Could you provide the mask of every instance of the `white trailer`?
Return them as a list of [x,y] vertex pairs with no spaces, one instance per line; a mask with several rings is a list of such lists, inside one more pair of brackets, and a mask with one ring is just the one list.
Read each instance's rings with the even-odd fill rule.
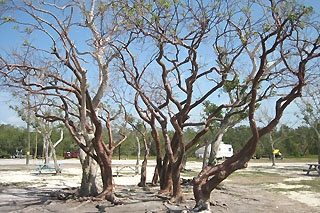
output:
[[[219,159],[225,158],[229,158],[229,157],[233,156],[233,149],[232,145],[228,144],[223,144],[225,143],[221,142],[220,146],[219,146],[216,158]],[[203,158],[205,149],[205,147],[202,147],[195,151],[196,158]],[[211,144],[210,144],[207,149],[207,156],[209,156],[211,148]]]

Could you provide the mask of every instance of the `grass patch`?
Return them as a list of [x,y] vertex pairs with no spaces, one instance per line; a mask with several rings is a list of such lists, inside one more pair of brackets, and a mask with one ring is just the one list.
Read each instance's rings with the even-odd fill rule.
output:
[[306,191],[310,191],[309,189],[297,188],[288,188],[290,189],[284,188],[270,188],[272,189],[267,189],[268,191],[277,192],[295,192]]
[[64,173],[60,174],[66,177],[75,177],[80,175],[74,174],[62,174]]
[[32,184],[25,182],[13,182],[11,183],[0,183],[0,187],[23,187],[32,185]]
[[183,170],[185,171],[181,171],[181,176],[188,178],[189,177],[194,177],[198,176],[199,172],[198,172],[191,170]]
[[136,189],[130,189],[129,192],[136,192]]
[[311,191],[315,192],[320,193],[320,179],[318,178],[314,178],[316,179],[308,180],[303,180],[295,182],[284,182],[284,184],[291,185],[304,185],[309,187],[303,188],[296,188],[304,191]]
[[263,171],[239,171],[230,175],[227,179],[231,181],[232,184],[237,184],[245,186],[250,185],[256,185],[275,184],[281,182],[287,177],[282,175],[278,173],[275,173]]
[[142,188],[144,192],[145,191],[151,191],[149,187],[146,186]]
[[0,169],[0,172],[15,171],[20,171],[23,169],[19,169],[13,168],[15,169],[7,168],[5,169]]
[[[271,185],[271,188],[267,190],[279,192],[293,192],[308,191],[318,193],[320,193],[320,179],[318,178],[317,178],[310,180],[292,181],[285,181],[280,183],[290,186],[293,186],[293,187],[285,188],[273,188]],[[296,187],[294,187],[296,185],[298,186]],[[275,183],[273,184],[278,184],[276,183]],[[270,184],[272,184],[271,182]],[[304,186],[306,187],[303,187]]]
[[230,177],[234,177],[238,176],[243,177],[253,177],[251,178],[258,177],[283,177],[280,174],[276,173],[267,172],[259,171],[238,171],[240,172],[235,172],[230,175]]

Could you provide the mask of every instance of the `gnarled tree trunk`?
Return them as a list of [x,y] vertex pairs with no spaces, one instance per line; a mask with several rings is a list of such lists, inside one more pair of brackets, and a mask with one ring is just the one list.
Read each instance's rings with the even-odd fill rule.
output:
[[80,159],[82,170],[82,176],[81,185],[79,191],[79,195],[82,196],[94,196],[98,195],[99,191],[100,191],[96,180],[97,174],[97,168],[98,170],[97,164],[94,160],[94,159],[88,156],[84,151],[80,149]]
[[[210,210],[210,197],[211,191],[215,188],[225,179],[231,174],[235,171],[239,169],[246,168],[248,162],[254,154],[256,148],[256,144],[258,140],[252,139],[249,147],[248,144],[249,149],[244,148],[244,149],[232,157],[233,158],[228,159],[221,164],[214,166],[209,166],[205,167],[193,181],[193,190],[196,203],[194,210],[195,211]],[[213,176],[210,180],[210,176]]]
[[138,186],[142,187],[146,186],[147,167],[147,162],[150,150],[150,148],[152,140],[150,138],[149,144],[146,143],[146,140],[144,136],[144,146],[145,150],[144,159],[141,166],[141,174],[140,183],[139,181]]

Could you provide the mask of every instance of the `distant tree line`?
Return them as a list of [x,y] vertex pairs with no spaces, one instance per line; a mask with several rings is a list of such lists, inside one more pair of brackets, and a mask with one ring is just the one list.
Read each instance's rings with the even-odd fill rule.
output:
[[[4,157],[12,157],[16,155],[18,151],[22,150],[22,155],[26,155],[27,139],[27,129],[22,127],[16,127],[12,125],[4,124],[0,124],[0,154]],[[33,156],[41,157],[43,153],[43,139],[41,134],[35,132],[31,132],[30,136],[30,140],[31,154]],[[64,130],[65,136],[62,143],[56,148],[57,155],[62,156],[64,152],[70,151],[71,152],[78,152],[79,149],[68,132]],[[51,136],[53,141],[57,141],[60,136],[60,132],[58,129],[54,129]],[[35,154],[37,149],[37,154]]]
[[[310,127],[302,126],[294,129],[286,126],[281,126],[281,128],[272,132],[273,139],[275,142],[275,148],[278,148],[284,156],[291,156],[295,157],[311,155],[318,155],[316,136],[314,132]],[[232,144],[235,152],[237,152],[245,143],[246,139],[250,137],[250,127],[243,125],[228,129],[223,139],[226,144]],[[269,156],[272,152],[271,143],[268,136],[263,136],[260,141],[257,149],[256,154],[262,156]]]
[[[311,127],[303,126],[294,129],[283,125],[283,126],[271,133],[275,142],[275,148],[279,148],[284,156],[291,156],[296,157],[312,155],[317,155],[317,142],[315,133]],[[16,127],[12,125],[2,124],[0,127],[0,156],[8,157],[16,155],[16,151],[22,150],[22,154],[25,154],[27,139],[27,132],[25,128],[20,127]],[[229,129],[224,135],[223,140],[226,144],[231,144],[235,152],[239,151],[246,141],[250,136],[250,128],[245,125],[241,125]],[[118,158],[120,150],[121,159],[128,158],[137,155],[137,143],[136,136],[139,136],[136,131],[132,130],[129,134],[126,142],[121,145],[120,149],[115,150],[115,154],[114,158]],[[67,131],[65,131],[65,136],[62,143],[57,146],[56,151],[58,156],[62,157],[64,152],[78,152],[79,148]],[[34,156],[37,142],[37,156],[41,158],[43,147],[42,137],[39,133],[31,132],[31,155]],[[272,150],[269,137],[266,136],[261,138],[257,149],[256,154],[262,156],[269,156],[272,152]],[[196,129],[189,128],[185,130],[185,138],[192,138],[197,133]],[[60,134],[59,130],[53,130],[52,139],[54,141],[58,140]],[[150,151],[150,156],[156,156],[156,148],[153,142]],[[151,131],[146,134],[147,140],[151,140]],[[187,156],[190,157],[195,157],[194,151]],[[209,134],[201,140],[205,141],[211,135]],[[145,153],[141,148],[141,156]],[[117,133],[115,131],[115,137],[117,137]],[[139,142],[142,143],[141,137]]]

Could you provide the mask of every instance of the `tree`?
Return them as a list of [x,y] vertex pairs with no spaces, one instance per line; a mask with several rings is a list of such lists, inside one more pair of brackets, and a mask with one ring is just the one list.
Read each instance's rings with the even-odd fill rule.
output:
[[[2,27],[10,26],[28,37],[22,44],[22,51],[17,50],[7,56],[1,52],[1,76],[5,79],[4,86],[13,87],[40,97],[46,97],[46,102],[37,104],[38,108],[47,107],[60,112],[62,116],[46,114],[38,110],[35,115],[50,122],[62,122],[66,127],[79,147],[86,153],[87,157],[83,163],[83,173],[87,183],[85,193],[96,195],[95,178],[96,174],[94,165],[89,162],[93,160],[100,166],[103,188],[98,197],[116,202],[113,192],[113,184],[111,162],[113,152],[126,139],[125,135],[120,141],[114,142],[112,135],[111,121],[113,117],[103,101],[108,89],[110,71],[115,55],[109,44],[115,38],[120,39],[122,21],[118,19],[116,1],[105,2],[93,0],[89,1],[73,1],[64,2],[30,1],[5,1],[1,8],[2,20]],[[102,121],[105,121],[109,136],[107,145],[102,137],[103,126]]]
[[[275,149],[279,149],[279,145],[282,141],[286,140],[290,137],[288,133],[289,128],[286,126],[282,124],[278,132],[276,129],[270,132],[266,135],[268,139],[267,139],[271,149],[270,148],[270,152],[268,154],[272,161],[272,166],[275,166],[276,153],[274,151]],[[261,110],[261,114],[262,115],[258,116],[257,121],[262,123],[262,125],[266,125],[268,123],[272,120],[272,117],[270,117],[267,109],[263,109]],[[275,136],[279,135],[278,136],[278,137]]]
[[[186,151],[197,144],[202,136],[208,132],[212,121],[221,121],[218,115],[221,111],[241,108],[241,114],[246,111],[251,132],[251,137],[240,151],[222,164],[205,167],[193,181],[196,204],[195,210],[207,209],[211,191],[232,173],[239,169],[246,168],[248,162],[255,153],[259,139],[273,130],[279,122],[285,109],[297,98],[302,95],[302,89],[308,77],[315,74],[313,68],[319,56],[319,32],[311,8],[288,1],[271,1],[267,3],[252,1],[237,2],[229,1],[178,1],[180,2],[160,1],[153,4],[138,1],[126,2],[121,15],[126,18],[131,36],[126,42],[119,41],[119,45],[112,45],[118,51],[121,62],[119,66],[127,83],[136,91],[140,108],[154,117],[160,127],[165,143],[165,156],[162,162],[162,169],[166,167],[167,181],[171,179],[173,191],[172,199],[176,201],[184,200],[180,185],[180,173],[182,160]],[[255,119],[256,109],[259,104],[267,104],[275,108],[272,120],[260,128],[257,127]],[[204,100],[213,100],[218,107],[203,121],[194,121],[190,116]],[[197,134],[188,144],[185,142],[183,129],[192,126],[202,127]],[[138,48],[142,41],[152,54],[143,54],[144,60],[140,63]],[[231,91],[236,102],[224,102],[225,98]],[[206,56],[208,46],[212,46],[210,57]],[[169,131],[170,126],[174,129],[174,134],[170,138]],[[158,78],[152,74],[156,71],[160,73]],[[170,183],[166,189],[170,190]]]
[[[243,31],[259,35],[258,43],[255,43],[253,52],[248,51],[250,44],[254,44],[253,40],[248,40],[248,37],[242,38],[240,33],[240,39],[245,39],[246,47],[253,65],[257,65],[255,57],[259,56],[259,65],[253,75],[252,83],[250,86],[249,120],[252,136],[242,150],[219,166],[204,169],[194,181],[194,190],[197,202],[197,209],[206,208],[204,204],[208,199],[213,188],[235,170],[245,168],[249,160],[253,155],[256,149],[259,138],[271,132],[279,122],[285,109],[293,100],[302,95],[302,89],[305,84],[306,75],[311,75],[312,71],[310,68],[313,64],[312,60],[319,57],[319,45],[318,47],[319,35],[318,28],[315,28],[310,21],[308,27],[314,30],[312,36],[314,37],[308,37],[305,33],[305,28],[301,26],[305,17],[309,15],[311,8],[287,2],[286,3],[274,1],[270,1],[271,10],[264,10],[264,16],[268,18],[264,24],[269,27],[259,32],[253,29],[254,25],[250,25],[249,30]],[[275,101],[275,110],[274,115],[271,121],[260,129],[257,126],[255,120],[256,101],[259,96],[258,91],[265,91],[263,80],[273,81],[278,79],[276,89],[283,88],[287,89],[286,93],[279,94],[280,97]],[[278,52],[281,55],[280,60],[269,67],[268,62],[270,62],[270,53]],[[282,75],[292,75],[292,84],[287,84],[291,81],[280,81]],[[311,52],[302,50],[300,45],[304,45],[310,47]],[[307,36],[307,43],[302,39],[298,36]],[[289,45],[293,41],[297,43],[296,47]],[[295,56],[299,56],[297,61],[291,61]],[[279,63],[284,63],[277,70],[276,67]],[[290,12],[287,12],[289,8],[283,9],[290,6]],[[212,174],[214,178],[208,179]],[[269,26],[271,20],[274,22]],[[257,51],[260,46],[261,51]],[[258,5],[263,7],[266,5]]]
[[[210,154],[206,160],[207,151],[205,150],[204,156],[203,163],[203,168],[207,166],[208,164],[211,165],[217,164],[216,157],[218,150],[225,132],[230,128],[241,122],[246,116],[246,105],[244,108],[235,106],[230,109],[217,115],[221,120],[213,122],[210,126],[210,131],[213,137],[209,141],[211,142],[206,144],[206,150],[209,144],[211,144]],[[204,114],[203,116],[206,120],[216,109],[217,111],[218,106],[207,101],[203,103],[205,107],[204,110]],[[230,99],[230,104],[235,105],[235,101],[239,102],[241,99],[241,97],[233,97],[232,91],[229,85],[231,84],[226,84],[223,89],[227,92]]]
[[300,114],[296,115],[301,119],[303,119],[304,123],[311,127],[316,134],[316,138],[318,150],[318,162],[320,165],[320,131],[319,127],[320,123],[320,91],[318,90],[319,86],[320,85],[312,85],[307,88],[305,97],[304,96],[298,104],[298,105],[300,109]]
[[16,150],[23,150],[26,154],[25,149],[26,145],[25,147],[26,142],[25,139],[27,134],[25,130],[25,129],[12,126],[12,125],[1,124],[0,127],[0,147],[1,152],[0,152],[4,157],[8,157],[16,155]]
[[[45,99],[39,100],[34,95],[34,100],[30,100],[29,94],[27,94],[27,101],[25,101],[25,94],[14,94],[16,100],[20,102],[20,106],[16,105],[17,106],[9,106],[16,111],[23,121],[27,123],[28,138],[30,133],[30,125],[36,133],[40,133],[42,137],[43,141],[43,146],[44,164],[48,164],[51,158],[53,158],[56,171],[56,173],[61,173],[61,170],[57,161],[56,153],[55,149],[58,144],[63,140],[63,130],[61,130],[60,140],[59,138],[54,144],[52,141],[51,136],[54,128],[60,125],[55,126],[51,123],[41,118],[37,118],[34,113],[40,110],[46,114],[57,115],[58,113],[51,112],[50,109],[43,107],[40,109],[36,107],[38,105],[35,103],[42,103],[47,101]],[[33,108],[30,108],[32,104]],[[33,102],[34,104],[30,103]],[[30,151],[30,146],[29,149]]]
[[[141,167],[141,173],[140,171],[141,176],[140,181],[137,186],[144,187],[146,186],[147,167],[147,163],[150,151],[150,148],[152,140],[149,140],[149,144],[147,141],[146,132],[147,134],[147,129],[144,123],[140,121],[134,121],[133,117],[132,117],[128,119],[129,126],[130,125],[141,137],[143,142],[144,150],[144,158]],[[138,150],[137,165],[139,165],[139,160],[140,150]],[[138,135],[136,135],[137,143],[141,143],[140,142]],[[138,173],[136,170],[136,175]],[[135,169],[137,170],[138,168]]]

